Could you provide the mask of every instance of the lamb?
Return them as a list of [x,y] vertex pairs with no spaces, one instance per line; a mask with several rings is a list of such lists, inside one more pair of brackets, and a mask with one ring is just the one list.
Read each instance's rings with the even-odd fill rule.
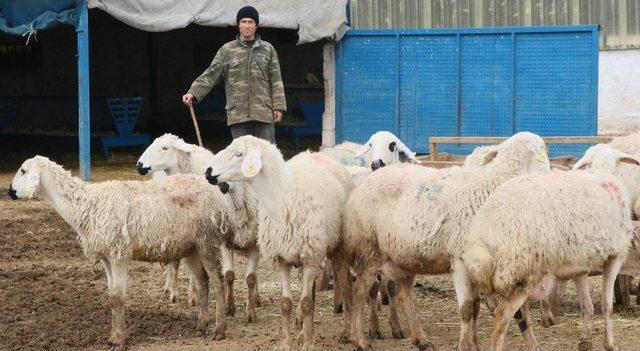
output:
[[[278,265],[283,295],[281,303],[283,319],[281,349],[290,351],[290,322],[291,302],[290,269],[292,265],[302,265],[302,289],[300,305],[303,317],[303,350],[311,350],[313,345],[313,283],[327,255],[332,256],[340,241],[343,208],[349,190],[349,174],[343,165],[319,153],[302,152],[285,163],[279,150],[274,145],[249,135],[235,139],[226,149],[219,152],[209,164],[205,175],[210,183],[242,181],[247,183],[257,197],[258,229],[258,244],[263,259]],[[339,279],[346,282],[346,274],[342,268]]]
[[9,187],[12,199],[38,197],[54,208],[76,232],[85,255],[92,262],[101,261],[106,271],[112,317],[112,327],[109,341],[115,349],[124,349],[126,343],[124,309],[130,261],[171,262],[184,258],[196,280],[200,305],[197,327],[198,332],[205,333],[208,325],[208,276],[212,278],[216,299],[216,321],[214,339],[219,340],[225,337],[226,324],[223,310],[224,300],[219,260],[219,245],[233,233],[233,212],[222,194],[216,189],[211,189],[204,179],[191,175],[175,175],[156,181],[111,181],[99,183],[86,183],[70,174],[59,165],[40,155],[24,161]]
[[[231,241],[221,246],[222,267],[226,286],[226,314],[233,316],[235,312],[235,300],[233,292],[233,284],[235,277],[233,262],[235,249],[247,256],[247,267],[246,280],[248,288],[248,295],[246,307],[246,317],[249,322],[256,321],[256,306],[260,306],[260,300],[256,273],[260,256],[256,246],[257,236],[257,225],[255,209],[256,199],[244,183],[229,185],[224,191],[228,192],[234,206],[237,229]],[[150,171],[156,173],[162,171],[168,174],[174,174],[178,173],[203,175],[205,171],[205,163],[213,159],[214,154],[207,149],[185,142],[180,138],[171,134],[165,134],[155,140],[145,151],[140,158],[137,167],[141,174],[145,174]],[[177,294],[177,274],[180,261],[168,266],[166,289],[170,291],[171,301],[175,301]],[[195,305],[194,297],[190,296],[190,304]]]
[[[605,350],[616,350],[611,319],[613,286],[617,274],[625,259],[633,234],[628,194],[622,183],[612,175],[582,171],[555,171],[545,174],[525,175],[508,181],[492,194],[471,221],[467,243],[461,254],[461,260],[472,282],[488,296],[497,296],[499,301],[495,314],[495,324],[491,340],[491,350],[502,350],[510,318],[520,308],[522,312],[520,328],[523,333],[528,333],[527,342],[530,350],[539,350],[530,327],[527,299],[539,295],[547,284],[555,279],[567,279],[574,278],[581,296],[580,302],[583,313],[583,329],[579,350],[592,350],[591,331],[593,308],[588,291],[587,274],[598,267],[603,269],[602,303],[605,326]],[[619,153],[613,162],[629,162],[629,156]]]
[[341,341],[352,340],[363,350],[369,350],[370,346],[364,338],[361,325],[362,304],[366,296],[367,287],[373,280],[378,271],[395,271],[390,275],[397,278],[396,293],[405,309],[407,315],[414,344],[421,350],[433,349],[420,326],[413,304],[411,293],[413,279],[416,274],[448,274],[452,269],[462,316],[460,350],[467,350],[477,346],[473,313],[478,306],[476,301],[470,306],[461,304],[468,295],[473,295],[461,271],[454,265],[456,256],[461,250],[471,217],[489,195],[501,184],[515,176],[532,172],[549,170],[549,162],[542,139],[534,134],[524,132],[516,134],[487,155],[484,167],[465,167],[437,170],[405,164],[388,167],[372,173],[351,194],[346,205],[343,243],[345,260],[353,266],[358,276],[353,289],[353,322],[345,315],[345,328]]

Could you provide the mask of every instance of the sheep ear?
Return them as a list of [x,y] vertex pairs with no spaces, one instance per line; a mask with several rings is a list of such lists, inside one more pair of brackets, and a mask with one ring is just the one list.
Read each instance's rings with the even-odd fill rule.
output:
[[589,166],[591,162],[590,160],[583,157],[583,158],[578,161],[573,167],[572,169],[575,170],[585,170]]
[[174,143],[174,148],[180,151],[187,153],[193,152],[195,149],[195,145],[189,144],[184,141],[185,140],[179,139]]
[[356,159],[360,158],[361,157],[370,150],[371,147],[368,140],[360,149],[353,158]]
[[618,162],[623,163],[625,163],[633,165],[640,165],[640,161],[636,158],[630,155],[621,152],[619,158],[618,157]]
[[31,170],[27,175],[25,183],[25,191],[29,199],[31,199],[39,185],[40,181],[40,177],[38,172]]
[[261,168],[262,167],[261,154],[259,150],[249,150],[243,161],[241,169],[244,176],[248,178],[251,178],[257,175]]
[[483,165],[489,164],[491,162],[495,159],[498,154],[498,152],[497,150],[493,150],[485,155]]
[[422,163],[415,157],[415,153],[410,150],[405,144],[399,141],[397,144],[399,160],[401,162],[408,162],[421,165],[420,164]]

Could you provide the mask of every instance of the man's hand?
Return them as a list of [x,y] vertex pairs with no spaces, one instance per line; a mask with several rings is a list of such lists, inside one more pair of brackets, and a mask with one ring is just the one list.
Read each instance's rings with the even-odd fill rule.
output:
[[283,115],[282,111],[278,110],[273,110],[273,115],[274,121],[275,123],[279,123],[282,119]]
[[192,106],[194,99],[194,95],[190,93],[186,93],[188,94],[183,95],[182,100],[183,103],[187,106]]

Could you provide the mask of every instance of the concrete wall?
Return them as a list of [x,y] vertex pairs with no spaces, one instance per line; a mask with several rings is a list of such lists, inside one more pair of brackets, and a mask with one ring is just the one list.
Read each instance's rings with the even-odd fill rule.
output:
[[633,131],[640,130],[640,50],[620,50],[618,51],[601,51],[599,58],[598,123],[599,134],[627,134]]

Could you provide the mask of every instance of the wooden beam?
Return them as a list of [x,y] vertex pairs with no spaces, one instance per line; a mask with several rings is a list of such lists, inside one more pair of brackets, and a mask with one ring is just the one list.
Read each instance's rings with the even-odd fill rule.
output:
[[[435,149],[435,144],[450,143],[467,143],[490,144],[497,144],[505,141],[509,137],[429,137],[430,149],[431,152],[432,145]],[[545,142],[550,144],[557,143],[606,143],[612,140],[614,137],[604,136],[559,136],[557,137],[541,137]]]

